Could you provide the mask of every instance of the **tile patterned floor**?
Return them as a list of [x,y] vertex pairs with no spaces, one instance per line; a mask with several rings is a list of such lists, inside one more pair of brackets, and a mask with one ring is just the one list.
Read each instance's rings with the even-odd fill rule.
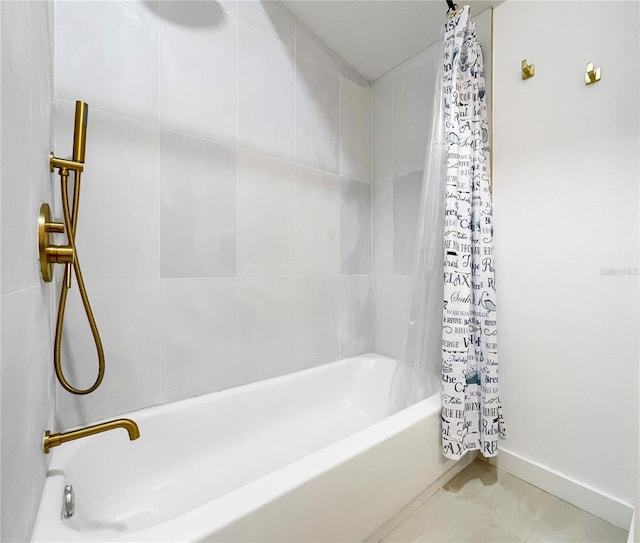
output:
[[476,460],[461,472],[383,538],[382,543],[401,543],[415,542],[448,543],[476,542],[481,543],[514,542],[567,542],[610,543],[627,541],[627,532],[542,490],[496,468],[483,461]]

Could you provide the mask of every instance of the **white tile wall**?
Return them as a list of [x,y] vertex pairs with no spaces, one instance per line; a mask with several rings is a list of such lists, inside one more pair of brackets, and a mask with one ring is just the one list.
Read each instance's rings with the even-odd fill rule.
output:
[[345,358],[372,351],[372,313],[371,280],[370,275],[345,275],[340,278],[340,357]]
[[168,401],[227,388],[238,384],[237,322],[236,311],[236,278],[205,278],[201,279],[163,279],[160,285],[162,326],[161,331],[162,383],[163,400]]
[[51,201],[52,185],[48,169],[48,153],[52,145],[51,120],[53,78],[52,67],[52,19],[49,4],[44,2],[0,2],[0,116],[2,123],[0,150],[2,157],[0,175],[0,209],[2,238],[0,244],[1,277],[0,315],[0,425],[2,429],[0,473],[0,500],[2,507],[0,522],[0,541],[29,541],[49,460],[41,452],[42,435],[53,421],[54,396],[51,377],[52,321],[52,287],[41,282],[35,244],[37,215],[40,202]]
[[341,274],[368,274],[370,270],[371,230],[371,184],[347,179],[343,179],[341,185]]
[[[237,18],[223,11],[215,2],[190,2],[187,9],[178,2],[159,2],[159,107],[160,125],[165,128],[204,138],[232,144],[236,142],[237,70]],[[198,26],[180,24],[180,17],[186,14],[198,21]]]
[[[56,153],[70,152],[73,99],[82,98],[90,104],[86,169],[77,242],[109,358],[103,391],[82,403],[59,392],[59,424],[79,423],[162,401],[171,401],[277,375],[371,350],[370,241],[370,176],[371,85],[278,3],[250,1],[209,3],[111,2],[62,2],[56,4]],[[70,303],[67,355],[94,357],[79,305]],[[93,373],[92,363],[75,371],[79,378]],[[80,40],[90,40],[91,46],[78,52]],[[130,382],[119,391],[116,385],[126,377]],[[345,283],[340,280],[343,273],[356,274]],[[124,323],[133,337],[125,339]]]
[[298,166],[296,170],[296,271],[298,275],[335,274],[340,274],[340,199],[341,181],[339,177],[331,174]]
[[160,276],[164,278],[175,277],[235,276],[236,272],[236,148],[168,131],[162,130],[160,137],[160,247],[161,257]]
[[[76,241],[79,257],[85,278],[128,278],[157,277],[159,260],[158,206],[159,188],[157,183],[159,167],[159,129],[146,123],[98,110],[90,109],[88,118],[85,171],[82,176],[80,208]],[[58,156],[69,156],[73,139],[74,103],[57,99],[55,103],[55,151]],[[52,175],[53,183],[58,193],[58,176]],[[62,210],[58,206],[57,215],[62,218]]]
[[393,320],[392,316],[393,308],[393,277],[389,275],[374,274],[372,281],[373,325],[372,323],[373,345],[373,350],[378,353],[391,357],[397,356],[393,335]]
[[413,264],[419,201],[435,85],[436,65],[441,46],[437,42],[385,74],[373,84],[372,105],[373,149],[372,198],[373,334],[375,351],[393,357],[401,356],[404,347],[412,285],[411,271]]
[[280,159],[241,150],[238,154],[238,275],[266,276],[271,275],[294,275],[295,269],[295,165]]
[[[3,160],[1,167],[1,175],[5,181],[2,187],[1,241],[3,254],[2,263],[2,279],[1,292],[5,293],[28,287],[35,284],[37,270],[33,260],[35,253],[33,246],[34,235],[33,218],[37,212],[33,210],[32,193],[32,184],[20,181],[25,179],[25,162],[18,160]],[[3,154],[8,157],[21,157],[29,146],[31,131],[25,128],[25,122],[30,119],[31,102],[30,97],[31,74],[29,69],[27,48],[27,63],[25,67],[24,46],[19,37],[28,35],[31,27],[31,17],[28,9],[21,9],[14,4],[7,4],[3,11],[2,86],[2,134]]]
[[238,143],[241,147],[292,160],[294,156],[294,121],[295,109],[294,105],[295,83],[295,40],[293,36],[282,41],[272,34],[276,30],[264,30],[253,26],[241,18],[239,22],[238,79]]
[[51,387],[51,371],[47,371],[50,354],[51,334],[50,303],[48,287],[35,286],[2,296],[2,330],[0,358],[2,362],[0,370],[2,427],[1,452],[2,462],[0,471],[2,508],[1,524],[3,541],[29,541],[32,524],[37,509],[49,459],[42,453],[41,445],[44,432],[50,426],[53,410],[53,393]]
[[277,278],[238,278],[238,328],[239,350],[239,382],[244,383],[264,379],[295,371],[295,338],[294,331],[295,309],[295,278]]
[[391,306],[392,342],[394,356],[398,357],[402,355],[405,345],[407,326],[410,308],[410,297],[412,293],[412,277],[408,275],[394,275],[392,278],[392,299]]
[[[58,388],[58,422],[65,427],[87,423],[101,417],[109,417],[134,409],[159,403],[161,396],[160,329],[160,305],[158,297],[158,280],[143,279],[127,280],[110,279],[106,280],[86,280],[86,286],[103,344],[106,363],[104,380],[96,391],[86,396],[73,396]],[[62,353],[64,367],[69,379],[75,386],[86,387],[94,383],[97,370],[97,358],[96,351],[78,294],[78,288],[73,288],[69,294]]]
[[296,320],[295,324],[296,344],[296,365],[298,369],[303,369],[333,361],[338,360],[340,346],[339,342],[340,324],[340,277],[301,277],[296,279]]
[[370,178],[371,146],[371,96],[370,89],[362,87],[342,77],[341,82],[340,125],[340,172],[341,176],[368,182]]
[[420,199],[423,182],[423,169],[394,178],[392,195],[393,201],[393,273],[405,275],[412,273],[415,255],[415,246],[419,216]]
[[372,273],[376,275],[383,274],[391,274],[393,265],[393,209],[392,176],[393,169],[392,136],[392,104],[393,94],[392,77],[384,77],[375,82],[372,91],[372,128],[373,132],[372,147],[373,162],[372,197],[372,259]]
[[158,17],[151,8],[154,4],[147,2],[123,2],[111,1],[99,2],[65,1],[55,3],[55,97],[72,101],[79,99],[86,101],[93,107],[151,123],[158,124]]
[[338,173],[339,143],[339,122],[340,78],[338,74],[322,65],[299,54],[296,59],[297,63],[296,126],[296,162],[334,173]]
[[[374,347],[376,351],[394,357],[399,356],[403,350],[412,286],[411,272],[419,209],[418,209],[435,86],[435,79],[441,44],[435,43],[385,74],[372,85],[372,146],[373,156],[372,187],[372,258],[374,307],[373,312]],[[485,39],[490,36],[490,17],[484,16],[477,21],[479,32]]]
[[429,47],[408,63],[398,68],[398,72],[393,82],[393,175],[401,175],[424,168],[427,140],[430,123],[436,75],[436,66],[435,61],[440,50],[440,45],[436,44]]

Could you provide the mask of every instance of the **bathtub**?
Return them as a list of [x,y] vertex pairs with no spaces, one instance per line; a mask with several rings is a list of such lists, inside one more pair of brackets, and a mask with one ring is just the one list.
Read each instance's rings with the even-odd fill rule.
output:
[[[440,405],[439,394],[386,418],[388,394],[396,361],[371,353],[292,374],[170,404],[148,408],[126,415],[138,422],[141,438],[130,442],[125,431],[120,429],[65,444],[54,449],[34,529],[33,541],[87,542],[100,541],[278,541],[362,541],[453,466],[440,455]],[[61,518],[64,485],[73,484],[77,510],[71,519]]]

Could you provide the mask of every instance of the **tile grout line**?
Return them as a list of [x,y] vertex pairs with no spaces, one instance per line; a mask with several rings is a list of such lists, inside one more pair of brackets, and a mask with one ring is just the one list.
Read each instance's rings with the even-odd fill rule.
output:
[[[295,239],[296,235],[297,217],[297,200],[298,170],[297,166],[298,158],[297,140],[298,118],[298,33],[298,23],[297,18],[293,17],[294,27],[293,45],[294,49],[293,70],[294,74],[293,117],[294,125],[293,136],[293,158],[294,164],[293,168],[294,174],[294,243],[294,275],[297,271],[297,255]],[[298,358],[298,335],[297,331],[298,319],[298,280],[294,278],[293,283],[294,292],[293,293],[293,358],[292,367],[297,370]]]
[[235,12],[231,14],[234,20],[235,28],[235,41],[234,39],[235,50],[235,136],[233,148],[235,153],[235,218],[234,222],[235,232],[235,275],[228,277],[234,279],[234,308],[233,313],[235,321],[233,344],[234,343],[234,372],[235,387],[240,383],[240,359],[239,336],[239,265],[238,250],[239,244],[238,240],[239,236],[238,218],[239,214],[239,44],[240,22],[239,6],[235,1]]

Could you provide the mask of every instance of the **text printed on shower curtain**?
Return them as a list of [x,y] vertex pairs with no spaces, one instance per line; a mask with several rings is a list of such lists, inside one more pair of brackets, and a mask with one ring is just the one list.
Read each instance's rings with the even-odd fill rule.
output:
[[447,140],[447,168],[444,237],[445,248],[442,353],[442,451],[447,458],[458,459],[468,450],[478,450],[485,456],[496,456],[498,435],[505,436],[498,390],[498,375],[496,297],[493,253],[493,220],[489,164],[489,136],[482,52],[467,5],[445,25],[444,81],[444,115]]

